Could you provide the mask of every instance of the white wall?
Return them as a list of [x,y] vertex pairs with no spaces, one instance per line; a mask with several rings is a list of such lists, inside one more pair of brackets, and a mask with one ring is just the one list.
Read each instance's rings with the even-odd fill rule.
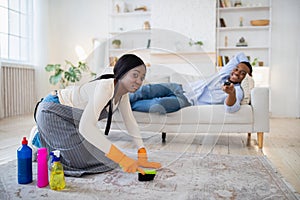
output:
[[[35,0],[35,2],[41,6],[41,10],[38,10],[39,18],[38,30],[42,36],[39,36],[38,43],[37,67],[40,71],[41,78],[38,79],[38,90],[40,95],[48,92],[51,88],[44,85],[44,77],[48,76],[43,70],[47,63],[63,63],[66,58],[73,62],[77,62],[78,60],[74,49],[76,45],[81,45],[89,53],[92,49],[92,38],[96,37],[100,39],[108,37],[108,0],[55,0],[41,1]],[[288,117],[300,117],[300,101],[299,97],[300,59],[299,37],[300,1],[296,0],[290,0],[286,1],[278,0],[272,0],[272,13],[272,68],[270,77],[271,79],[271,108],[273,116]],[[206,16],[213,16],[210,14],[215,14],[215,10],[211,7],[215,1],[197,0],[182,1],[180,0],[152,0],[159,7],[152,8],[153,12],[160,16],[159,18],[153,18],[154,22],[153,26],[160,24],[165,28],[173,28],[185,35],[190,35],[195,40],[203,40],[206,47],[209,52],[215,45],[215,29],[214,31],[215,20],[209,24],[210,19]],[[198,11],[199,7],[205,8],[205,12]],[[198,6],[195,10],[194,5]],[[181,16],[179,13],[185,13]],[[183,6],[179,5],[184,2]],[[195,34],[199,31],[199,35]],[[156,23],[158,19],[160,22]]]
[[172,30],[181,34],[196,41],[201,40],[204,44],[203,49],[208,52],[215,52],[215,12],[216,0],[190,0],[186,1],[178,0],[152,0],[152,26],[156,28]]
[[[4,116],[4,105],[1,97],[0,100],[0,118],[1,120]],[[2,70],[0,70],[0,77],[2,77]],[[0,81],[0,88],[2,88],[2,81]],[[2,90],[0,90],[0,94],[2,97]],[[1,63],[1,57],[0,60],[0,66],[2,66]]]
[[[206,76],[215,73],[214,63],[215,59],[211,59],[209,53],[215,52],[215,26],[216,16],[215,14],[216,0],[190,0],[186,1],[178,0],[152,0],[151,27],[152,25],[151,40],[151,47],[158,48],[160,53],[165,53],[169,51],[177,53],[173,56],[161,56],[161,60],[157,54],[151,57],[151,64],[159,64],[168,68],[170,73],[176,72],[193,75]],[[203,42],[203,46],[199,47],[189,45],[190,40]],[[195,54],[187,54],[192,51]]]
[[92,38],[107,38],[108,34],[108,0],[51,0],[49,2],[50,22],[51,44],[50,48],[51,52],[50,62],[64,62],[65,59],[75,62],[79,61],[75,51],[76,45],[80,45],[86,52],[88,54],[92,51],[93,47]]
[[36,93],[38,99],[44,97],[49,91],[49,87],[47,79],[48,79],[48,75],[45,72],[44,67],[46,66],[49,56],[49,45],[50,39],[48,21],[49,17],[48,6],[48,1],[33,0],[33,11],[35,16],[33,23],[33,40],[34,42],[33,47],[34,53],[33,51],[34,66],[35,64]]
[[290,0],[286,1],[278,0],[272,0],[272,51],[271,82],[271,106],[272,116],[281,117],[300,117],[300,101],[299,97],[300,83],[299,81],[300,77],[300,51],[299,44],[300,46],[299,37],[300,25],[299,21],[300,17],[300,0]]
[[34,40],[36,49],[34,62],[37,70],[37,98],[41,98],[55,88],[48,83],[49,74],[45,72],[44,68],[48,63],[57,64],[65,64],[65,60],[68,60],[76,64],[79,60],[74,48],[78,45],[82,47],[88,56],[93,49],[93,45],[92,40],[95,38],[100,39],[106,39],[108,36],[108,0],[91,0],[87,1],[83,0],[52,0],[44,1],[34,0],[35,21]]

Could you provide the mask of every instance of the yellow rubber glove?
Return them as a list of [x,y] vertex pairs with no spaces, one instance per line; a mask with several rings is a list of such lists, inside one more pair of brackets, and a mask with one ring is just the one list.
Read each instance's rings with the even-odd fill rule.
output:
[[124,154],[117,148],[113,145],[111,145],[109,153],[106,154],[106,158],[107,157],[117,163],[121,166],[124,172],[130,173],[134,173],[138,171],[144,175],[145,173],[143,169],[139,167],[138,162],[135,160],[130,158]]
[[160,168],[161,166],[161,164],[157,162],[149,162],[147,157],[147,153],[145,148],[140,148],[138,151],[138,165],[142,167],[149,168]]

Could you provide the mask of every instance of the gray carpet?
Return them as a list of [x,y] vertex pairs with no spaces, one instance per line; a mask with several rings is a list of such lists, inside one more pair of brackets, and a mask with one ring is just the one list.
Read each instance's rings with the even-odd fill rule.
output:
[[34,180],[31,184],[23,185],[17,184],[17,176],[16,161],[1,165],[0,199],[64,199],[62,200],[75,199],[123,199],[121,200],[146,199],[190,199],[244,199],[298,199],[299,195],[295,193],[272,167],[265,156],[243,156],[221,155],[210,154],[204,157],[198,154],[192,154],[186,153],[182,155],[168,152],[162,153],[151,153],[151,158],[156,161],[160,161],[164,167],[158,171],[154,180],[150,182],[138,182],[138,174],[127,174],[118,169],[102,174],[88,175],[78,178],[66,177],[66,188],[62,191],[53,191],[48,186],[44,188],[37,188],[36,183],[36,163],[34,163]]

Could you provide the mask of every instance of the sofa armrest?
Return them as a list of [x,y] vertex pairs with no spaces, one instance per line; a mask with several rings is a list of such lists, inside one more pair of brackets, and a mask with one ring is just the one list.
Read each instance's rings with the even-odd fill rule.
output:
[[251,103],[253,111],[253,123],[254,121],[253,128],[253,132],[269,132],[269,88],[265,87],[254,87],[251,91]]

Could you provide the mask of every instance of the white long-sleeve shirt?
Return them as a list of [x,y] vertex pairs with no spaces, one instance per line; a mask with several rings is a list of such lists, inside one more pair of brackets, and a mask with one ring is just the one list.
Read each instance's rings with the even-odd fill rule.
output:
[[[98,128],[97,123],[101,112],[104,108],[108,102],[114,95],[114,79],[103,79],[100,80],[89,82],[80,86],[75,86],[69,87],[65,89],[60,90],[59,89],[57,93],[61,104],[82,109],[84,110],[81,118],[79,126],[79,130],[82,135],[85,139],[105,153],[108,153],[110,149],[112,143],[105,137],[102,131]],[[138,148],[143,147],[143,143],[137,123],[133,115],[130,104],[129,99],[129,95],[126,93],[116,105],[113,99],[113,110],[119,109],[128,132],[133,138]]]
[[197,81],[183,86],[184,90],[186,91],[185,95],[192,105],[203,105],[220,104],[224,104],[226,112],[237,112],[240,108],[241,102],[244,96],[243,91],[239,83],[234,85],[236,92],[236,101],[234,105],[230,106],[227,105],[225,100],[227,97],[229,95],[222,90],[222,86],[226,80],[228,80],[232,71],[239,63],[244,61],[249,62],[247,58],[244,53],[239,53],[229,61],[219,72],[208,78],[204,80]]

